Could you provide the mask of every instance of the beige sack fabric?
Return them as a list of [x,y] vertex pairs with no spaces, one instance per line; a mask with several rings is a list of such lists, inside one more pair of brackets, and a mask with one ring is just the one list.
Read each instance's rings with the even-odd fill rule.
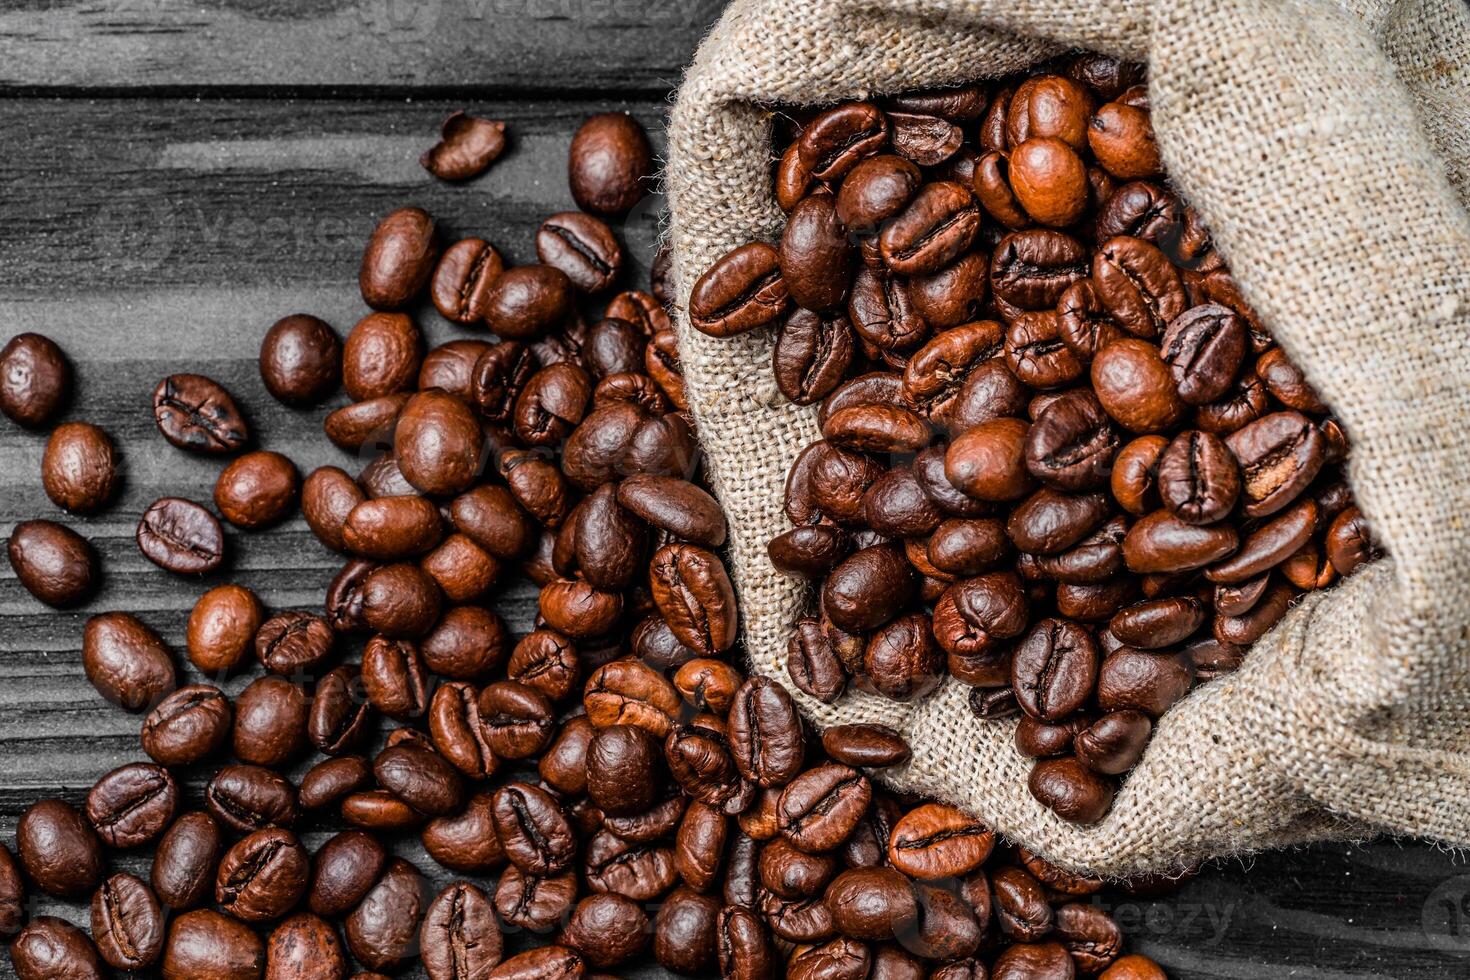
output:
[[800,698],[816,726],[873,719],[903,730],[914,748],[913,762],[885,776],[893,785],[959,803],[998,830],[1058,862],[1099,874],[1120,875],[1299,842],[1390,831],[1470,845],[1470,362],[1470,227],[1463,201],[1470,175],[1470,38],[1461,0],[737,0],[695,58],[673,112],[667,173],[682,350],[688,388],[718,492],[731,515],[733,568],[742,600],[744,640],[756,670],[785,680],[786,638],[809,598],[802,586],[771,568],[764,544],[787,526],[782,507],[784,476],[796,453],[819,436],[813,411],[785,404],[774,383],[766,332],[721,341],[693,332],[683,311],[693,281],[718,255],[751,239],[774,240],[783,220],[770,189],[772,103],[819,104],[1007,74],[1066,48],[1081,47],[1148,62],[1155,129],[1173,182],[1208,222],[1242,289],[1290,355],[1339,414],[1356,447],[1349,478],[1389,557],[1326,593],[1311,595],[1254,648],[1241,671],[1201,688],[1164,717],[1141,764],[1124,782],[1109,817],[1094,827],[1069,826],[1032,799],[1025,784],[1031,764],[1012,747],[1014,722],[980,722],[967,709],[965,687],[953,681],[916,706],[851,694],[832,707]]

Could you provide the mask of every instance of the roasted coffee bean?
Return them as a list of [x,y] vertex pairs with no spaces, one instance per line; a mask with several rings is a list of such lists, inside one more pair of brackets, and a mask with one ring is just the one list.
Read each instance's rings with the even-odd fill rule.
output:
[[[344,665],[329,672],[318,683],[311,703],[307,724],[307,732],[312,744],[325,754],[340,755],[351,750],[366,736],[372,708],[367,683],[356,665]],[[401,662],[393,655],[399,652],[397,645],[384,643],[373,646],[370,642],[369,649],[373,651],[374,683],[380,702],[411,713],[413,699],[422,693],[414,688],[413,662],[407,654]],[[365,653],[364,664],[370,662]]]
[[425,494],[452,495],[468,488],[480,472],[483,438],[479,423],[463,400],[441,390],[432,389],[415,394],[405,405],[399,417],[394,437],[394,451],[401,470],[409,483]]
[[362,619],[368,627],[388,637],[401,639],[421,636],[430,631],[438,620],[442,602],[442,594],[433,579],[418,566],[408,563],[398,563],[378,567],[367,573],[361,587]]
[[269,936],[266,953],[266,980],[296,980],[319,976],[337,978],[345,977],[348,969],[347,960],[335,927],[318,917],[308,913],[299,913],[288,918],[274,929]]
[[735,642],[738,624],[734,592],[723,564],[715,554],[693,545],[671,544],[658,549],[649,565],[653,597],[662,616],[680,642],[707,657],[723,653]]
[[933,638],[928,618],[919,614],[911,614],[896,618],[878,628],[869,636],[863,655],[863,682],[892,700],[905,701],[922,698],[938,687],[943,669],[943,652]]
[[43,891],[59,897],[74,899],[86,896],[100,884],[103,871],[103,858],[101,844],[91,825],[73,808],[60,800],[48,799],[32,805],[21,816],[16,829],[17,856],[29,879]]
[[255,832],[234,845],[222,858],[216,877],[216,900],[223,910],[243,921],[258,922],[279,918],[306,894],[310,870],[310,857],[290,831],[272,828]]
[[256,657],[269,671],[288,677],[313,673],[330,656],[335,637],[331,628],[323,617],[309,613],[297,611],[278,614],[262,624],[254,639]]
[[485,171],[502,153],[506,147],[505,123],[476,117],[462,111],[455,111],[441,123],[441,140],[421,156],[420,165],[440,180],[461,181],[472,179]]
[[417,953],[420,923],[429,900],[423,877],[413,865],[403,859],[393,859],[380,879],[345,920],[345,931],[348,947],[357,961],[372,969],[396,972]]
[[1380,554],[1367,520],[1358,507],[1350,506],[1337,515],[1332,522],[1326,534],[1325,550],[1332,567],[1342,576],[1350,575],[1362,565]]
[[1240,471],[1235,459],[1219,437],[1206,432],[1188,431],[1176,437],[1158,459],[1157,486],[1161,501],[1178,519],[1190,524],[1213,524],[1229,515],[1239,497],[1241,484]]
[[947,180],[925,184],[900,211],[884,224],[879,240],[883,260],[890,269],[902,275],[930,275],[947,265],[970,247],[979,231],[981,220],[979,207],[970,192],[962,185]]
[[1189,597],[1171,597],[1140,602],[1124,609],[1111,618],[1109,628],[1115,638],[1123,644],[1143,649],[1156,649],[1171,646],[1184,641],[1204,623],[1205,611],[1199,600]]
[[156,424],[166,439],[175,446],[193,452],[218,455],[237,452],[249,439],[249,430],[234,400],[224,388],[210,378],[195,374],[178,374],[164,378],[153,392],[153,411]]
[[1011,866],[999,869],[991,873],[989,877],[994,896],[994,904],[996,919],[1003,933],[1014,942],[1035,942],[1046,936],[1051,930],[1054,923],[1054,911],[1048,903],[1042,884],[1022,867]]
[[528,875],[511,864],[501,874],[494,898],[495,910],[506,925],[545,934],[565,922],[576,901],[577,893],[577,878],[571,873],[547,877]]
[[308,810],[320,810],[338,804],[351,793],[369,788],[372,782],[372,772],[365,759],[359,756],[343,756],[318,762],[302,777],[298,795],[301,808]]
[[153,856],[150,879],[151,884],[160,901],[174,911],[184,911],[201,905],[212,896],[215,868],[222,849],[222,836],[218,824],[206,812],[194,811],[179,816],[162,836]]
[[263,382],[272,396],[287,405],[302,406],[318,403],[335,391],[341,379],[342,342],[331,326],[319,318],[306,314],[293,314],[278,320],[266,333],[259,352],[259,368]]
[[1068,287],[1089,275],[1090,265],[1087,250],[1075,239],[1063,233],[1048,229],[1034,229],[1014,232],[1002,238],[992,253],[990,269],[990,286],[995,297],[1017,310],[1042,310],[1054,308]]
[[1320,429],[1299,412],[1285,411],[1267,415],[1235,431],[1224,440],[1240,465],[1243,505],[1242,510],[1249,517],[1257,518],[1276,513],[1294,501],[1317,476],[1325,462],[1325,440]]
[[391,445],[393,430],[398,414],[410,396],[407,392],[399,392],[349,404],[329,414],[323,421],[323,428],[329,439],[340,448],[353,452],[369,447],[385,447]]
[[645,729],[658,738],[666,737],[679,715],[680,699],[677,690],[659,673],[637,660],[620,658],[599,668],[589,677],[584,690],[584,705],[589,719],[597,728],[620,724],[633,724]]
[[72,384],[72,369],[62,349],[49,338],[37,333],[21,333],[11,338],[0,351],[0,411],[18,424],[31,428],[38,427],[54,416],[70,396]]
[[103,959],[114,968],[121,970],[138,970],[151,966],[162,955],[164,943],[164,915],[157,899],[143,882],[130,874],[117,874],[105,881],[91,899],[91,932]]
[[772,322],[784,312],[789,302],[788,288],[781,275],[780,260],[777,250],[763,243],[752,243],[729,253],[713,266],[693,285],[689,307],[691,323],[702,332],[717,337],[727,337],[746,332]]
[[408,744],[386,748],[375,760],[373,770],[378,784],[421,813],[431,816],[444,815],[458,810],[464,802],[464,787],[459,772],[442,756],[430,749]]
[[249,926],[214,910],[196,910],[174,919],[170,924],[161,971],[164,980],[253,980],[262,976],[266,963],[266,952],[261,940]]
[[215,753],[228,739],[233,721],[233,707],[228,698],[216,687],[202,684],[183,687],[164,698],[148,715],[143,725],[141,739],[143,748],[154,761],[167,766],[189,765]]
[[1111,806],[1115,789],[1105,778],[1094,773],[1073,757],[1039,760],[1032,771],[1028,786],[1035,798],[1064,819],[1078,824],[1090,824],[1101,820]]
[[307,739],[308,707],[306,696],[300,687],[282,677],[268,676],[256,680],[246,687],[236,699],[232,746],[235,756],[245,763],[267,767],[280,767],[293,759],[305,748]]
[[722,975],[743,979],[774,976],[778,967],[778,957],[761,916],[752,910],[733,905],[728,905],[721,910],[717,924],[718,959]]
[[47,495],[59,508],[78,513],[93,513],[105,506],[114,495],[119,479],[118,452],[112,440],[104,430],[88,422],[68,422],[56,427],[48,439],[41,463],[42,485]]
[[136,540],[144,556],[161,568],[182,575],[202,575],[216,570],[223,564],[225,543],[223,532],[217,518],[200,505],[178,497],[166,497],[154,502],[144,513],[137,528]]
[[864,159],[856,164],[842,181],[836,197],[836,213],[843,226],[858,233],[875,233],[886,220],[900,212],[917,191],[923,180],[918,166],[901,156],[882,154]]
[[1119,236],[1101,243],[1092,263],[1092,277],[1099,299],[1118,323],[1136,337],[1150,338],[1158,336],[1185,311],[1188,302],[1177,269],[1157,247],[1144,240],[1127,236]]
[[62,977],[78,980],[102,980],[107,975],[95,946],[83,931],[65,920],[49,916],[38,916],[19,932],[10,946],[10,960],[19,980],[49,980]]
[[359,273],[359,284],[364,301],[376,310],[399,310],[409,305],[423,289],[432,273],[438,252],[435,220],[421,208],[407,207],[390,212],[378,222],[364,251]]
[[1124,556],[1129,569],[1138,573],[1178,573],[1204,567],[1234,553],[1238,549],[1239,537],[1234,527],[1226,525],[1197,526],[1185,523],[1167,511],[1160,510],[1140,519],[1128,532],[1123,544]]
[[1153,718],[1158,718],[1188,692],[1192,680],[1190,665],[1179,656],[1165,652],[1153,653],[1122,647],[1107,656],[1099,668],[1096,697],[1098,706],[1106,711],[1130,709],[1141,711]]
[[290,826],[298,817],[296,790],[288,780],[271,770],[252,765],[230,765],[221,769],[211,780],[205,789],[205,803],[210,813],[223,824],[240,833],[248,833],[270,826]]
[[804,617],[798,624],[788,643],[787,652],[787,670],[793,684],[801,692],[826,703],[833,703],[845,691],[848,678],[844,667],[817,620],[811,617]]
[[677,880],[671,849],[656,840],[635,841],[624,838],[605,828],[594,834],[587,845],[584,857],[584,875],[589,886],[595,892],[616,894],[641,902],[650,901],[672,888]]
[[855,868],[844,872],[827,888],[824,900],[830,912],[834,926],[843,935],[857,940],[880,941],[891,939],[908,931],[917,922],[918,906],[911,882],[902,874],[890,868]]
[[646,182],[653,172],[652,153],[645,131],[635,119],[625,113],[606,113],[593,116],[583,123],[573,139],[569,156],[568,177],[573,196],[580,208],[606,215],[624,214],[634,207],[650,189]]
[[308,904],[313,913],[326,917],[337,917],[352,909],[375,884],[387,862],[387,854],[375,837],[361,831],[348,830],[329,838],[319,849],[313,860],[308,892]]
[[1320,522],[1319,508],[1315,501],[1305,498],[1267,521],[1248,534],[1237,552],[1225,561],[1206,570],[1206,576],[1212,583],[1237,584],[1257,577],[1283,563],[1308,543]]
[[885,115],[874,106],[863,102],[850,102],[829,109],[821,113],[806,126],[797,145],[802,164],[816,180],[837,181],[844,177],[859,161],[880,151],[888,139],[889,129]]
[[97,555],[88,541],[72,529],[52,521],[30,520],[16,525],[9,538],[7,552],[10,564],[20,582],[35,598],[54,608],[67,608],[85,602],[96,590],[100,576]]
[[725,542],[726,522],[718,502],[704,490],[695,484],[679,478],[656,475],[634,475],[622,481],[617,488],[617,503],[653,526],[691,543],[705,547],[718,547]]
[[557,937],[557,942],[579,952],[588,964],[599,969],[609,969],[626,963],[638,956],[649,943],[650,924],[646,914],[640,905],[624,896],[616,894],[602,894],[585,897],[573,910],[570,918]]
[[791,210],[778,250],[781,279],[791,300],[804,309],[819,312],[839,307],[845,297],[857,257],[856,251],[838,214],[833,195],[825,193],[806,197]]
[[1190,308],[1171,321],[1162,339],[1162,351],[1181,400],[1190,405],[1204,405],[1226,396],[1242,363],[1248,338],[1245,321],[1228,308],[1212,302]]
[[1159,355],[1159,349],[1147,341],[1135,338],[1126,338],[1114,342],[1099,351],[1091,365],[1091,381],[1097,397],[1108,414],[1124,428],[1136,433],[1153,433],[1171,428],[1184,416],[1185,408],[1168,367]]
[[908,744],[901,734],[885,726],[874,724],[848,724],[832,726],[822,733],[822,747],[833,760],[850,766],[866,768],[883,768],[901,764],[910,758],[911,752]]
[[191,611],[186,635],[189,658],[196,668],[211,676],[222,676],[236,669],[249,656],[263,617],[263,609],[256,595],[248,589],[238,585],[223,585],[210,590],[200,597]]
[[103,697],[131,711],[138,711],[152,706],[174,690],[176,683],[174,664],[161,638],[147,625],[127,613],[113,612],[91,617],[85,626],[82,647],[83,665],[87,678]]
[[143,763],[133,763],[114,770],[100,779],[89,792],[86,804],[87,817],[100,838],[108,846],[121,849],[135,847],[151,842],[163,833],[172,820],[178,797],[178,791],[173,779],[163,766]]
[[[423,355],[424,341],[420,330],[407,315],[400,313],[375,312],[359,321],[348,335],[343,348],[343,386],[354,401],[363,402],[401,393],[411,388],[417,377]],[[385,410],[371,413],[383,423],[389,422],[397,414],[388,415]],[[402,408],[400,403],[383,403],[383,407]]]
[[596,731],[586,751],[586,791],[596,805],[606,814],[612,816],[628,816],[646,811],[653,805],[661,788],[660,781],[662,767],[660,746],[654,737],[643,729],[626,725],[616,725]]
[[893,828],[888,845],[888,860],[896,869],[913,878],[928,880],[966,875],[982,865],[991,853],[995,841],[994,834],[955,808],[931,802],[921,806],[904,815]]
[[1152,724],[1149,718],[1139,711],[1125,709],[1106,714],[1078,734],[1073,742],[1077,758],[1092,770],[1107,774],[1120,775],[1133,767],[1141,757],[1152,731]]
[[492,813],[496,830],[509,860],[525,873],[537,875],[557,874],[566,869],[576,850],[576,837],[562,810],[553,798],[543,790],[523,783],[512,783],[494,792]]
[[736,766],[744,778],[763,787],[780,787],[790,782],[800,771],[804,754],[804,743],[800,718],[790,697],[780,685],[764,677],[753,677],[736,692],[729,716],[730,751]]
[[680,887],[668,897],[658,911],[653,924],[653,951],[658,962],[669,970],[686,975],[696,975],[707,972],[715,966],[717,955],[717,925],[721,904],[715,897],[702,895],[688,888]]
[[482,976],[501,960],[503,943],[491,901],[479,888],[463,881],[447,886],[430,904],[425,912],[421,934],[421,952],[425,970],[431,980],[454,980],[474,976]]
[[579,212],[563,212],[547,218],[541,225],[536,236],[536,251],[541,262],[564,272],[578,289],[587,293],[599,292],[612,286],[622,271],[623,252],[611,229],[602,221],[590,215]]
[[1099,666],[1096,644],[1084,629],[1076,623],[1061,619],[1046,619],[1035,624],[1017,646],[1014,656],[1011,679],[1018,703],[1027,714],[1041,721],[1056,722],[1082,707],[1092,690]]
[[821,765],[798,776],[783,789],[778,806],[778,826],[781,836],[803,851],[814,853],[832,850],[841,844],[852,833],[871,800],[872,790],[868,779],[847,766],[829,763]]
[[486,980],[566,980],[579,980],[586,975],[584,962],[578,953],[565,947],[553,945],[533,949],[509,958],[486,975]]

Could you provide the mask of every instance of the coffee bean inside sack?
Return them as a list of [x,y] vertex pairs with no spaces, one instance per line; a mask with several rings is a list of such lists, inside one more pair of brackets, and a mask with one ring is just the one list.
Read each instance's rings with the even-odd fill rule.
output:
[[1348,436],[1242,295],[1203,221],[1171,185],[1155,142],[1142,67],[1079,54],[985,85],[778,113],[779,156],[772,191],[788,218],[776,240],[743,244],[706,269],[691,289],[690,323],[715,338],[771,330],[775,381],[790,403],[815,407],[822,438],[804,450],[790,470],[784,506],[791,527],[768,543],[773,566],[812,583],[813,604],[791,637],[787,664],[795,687],[829,703],[850,687],[907,702],[928,696],[947,674],[972,687],[971,708],[982,718],[1020,717],[1015,747],[1035,760],[1029,786],[1035,798],[1069,821],[1093,824],[1108,812],[1119,779],[1141,759],[1156,720],[1196,685],[1233,670],[1302,594],[1330,586],[1377,555],[1345,478]]
[[[1099,904],[1105,887],[1007,843],[954,806],[886,793],[876,777],[912,754],[900,733],[874,724],[811,731],[782,684],[743,673],[738,603],[723,554],[730,527],[703,474],[659,260],[647,291],[628,288],[629,256],[614,221],[645,194],[652,152],[639,124],[613,113],[589,120],[569,152],[570,196],[586,210],[554,213],[515,242],[447,238],[438,215],[410,206],[383,215],[366,245],[358,280],[366,309],[345,336],[313,314],[264,315],[259,367],[266,392],[298,410],[294,432],[255,431],[244,395],[185,365],[158,385],[151,404],[159,439],[217,465],[211,501],[163,495],[136,525],[142,572],[190,596],[175,652],[155,611],[94,611],[81,639],[86,676],[100,696],[87,710],[135,712],[141,752],[102,775],[79,805],[46,798],[23,813],[12,851],[0,846],[0,928],[19,978],[101,978],[110,969],[173,980],[376,980],[400,974],[439,980],[616,977],[657,964],[676,975],[734,977],[1161,978]],[[833,578],[831,606],[856,635],[872,632],[873,673],[896,696],[921,697],[944,665],[904,547],[880,534],[852,550],[848,526],[813,519],[806,527],[854,566]],[[297,511],[335,566],[316,601],[282,607],[229,577],[231,546],[245,536],[286,534]],[[859,517],[843,473],[885,475],[877,445],[923,449],[931,423],[892,397],[878,419],[855,397],[833,413],[853,436],[803,493]],[[18,526],[9,550],[19,578],[44,603],[85,602],[102,562],[79,533],[51,521]],[[48,495],[69,510],[106,508],[125,447],[97,429],[56,430],[43,475]],[[1095,648],[1087,629],[1061,620],[1035,644],[1035,704],[1072,726],[1066,705],[1090,692]],[[506,148],[504,126],[456,113],[424,165],[443,180],[470,180]],[[988,510],[959,518],[941,562],[977,582],[1009,548],[1003,523]],[[924,252],[950,219],[978,220],[960,195],[942,191],[895,248]],[[854,664],[810,627],[803,686],[839,691]],[[991,629],[1017,637],[1030,623],[1023,585],[999,578]],[[315,430],[353,458],[307,471],[277,449]],[[1137,730],[1099,719],[1090,747],[1099,765],[1117,765]],[[938,468],[889,480],[893,509],[924,498]],[[819,316],[796,328],[789,346],[821,354],[834,334]],[[75,903],[76,921],[26,913],[37,893]],[[507,623],[529,582],[537,597],[535,620]],[[453,338],[431,346],[424,328],[432,302]],[[846,364],[801,375],[812,391],[846,375]],[[834,226],[819,202],[808,220],[819,235]],[[920,119],[915,140],[945,138]],[[764,252],[752,267],[779,284]],[[1140,629],[1169,613],[1139,614]]]

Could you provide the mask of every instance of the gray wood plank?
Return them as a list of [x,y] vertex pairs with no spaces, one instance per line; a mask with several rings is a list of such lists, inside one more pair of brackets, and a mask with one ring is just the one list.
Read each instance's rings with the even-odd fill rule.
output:
[[262,86],[277,89],[364,87],[514,88],[526,91],[597,91],[612,87],[662,93],[674,86],[691,51],[723,7],[721,0],[224,0],[205,4],[186,0],[18,0],[0,10],[0,88],[78,88],[91,90]]

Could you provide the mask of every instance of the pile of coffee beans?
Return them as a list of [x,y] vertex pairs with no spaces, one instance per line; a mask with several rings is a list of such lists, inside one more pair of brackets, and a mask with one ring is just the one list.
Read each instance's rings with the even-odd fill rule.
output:
[[[1164,973],[1143,956],[1123,956],[1123,935],[1102,906],[1102,882],[1072,875],[1006,843],[953,807],[885,794],[868,774],[909,758],[899,734],[870,725],[831,729],[814,739],[782,686],[737,669],[737,602],[720,555],[728,527],[702,481],[658,262],[651,292],[616,292],[590,325],[581,311],[622,279],[624,255],[613,229],[587,212],[551,216],[534,235],[540,264],[511,267],[481,238],[444,245],[429,213],[408,207],[383,217],[365,251],[359,284],[371,310],[341,342],[330,325],[306,313],[284,317],[266,332],[258,362],[267,391],[289,405],[314,406],[344,387],[353,401],[324,417],[327,438],[368,461],[356,476],[330,465],[301,476],[288,457],[258,449],[236,399],[210,377],[181,373],[161,380],[152,400],[159,433],[180,450],[223,458],[212,504],[164,497],[142,515],[137,545],[161,569],[191,577],[221,568],[228,533],[265,530],[298,510],[324,547],[345,557],[318,610],[270,610],[248,587],[219,583],[198,596],[185,631],[193,684],[157,632],[127,611],[95,614],[84,627],[85,674],[104,698],[141,716],[142,760],[102,775],[80,806],[47,798],[20,818],[14,853],[0,846],[0,928],[20,980],[102,978],[110,969],[180,980],[379,980],[419,963],[430,980],[544,980],[607,977],[650,957],[677,974],[733,977],[1158,980]],[[596,117],[574,145],[570,171],[577,201],[613,212],[635,203],[649,159],[642,132],[626,117]],[[86,598],[97,564],[83,537],[58,524],[26,522],[11,535],[11,560],[27,589],[57,606]],[[98,428],[71,422],[52,433],[42,482],[57,504],[82,512],[104,507],[116,482],[116,449]],[[1,355],[30,368],[0,371],[0,408],[35,425],[52,416],[69,373],[56,346],[29,334]],[[524,577],[541,588],[535,627],[517,639],[493,608],[498,589]],[[413,313],[426,295],[448,320],[495,335],[458,338],[428,350]],[[90,904],[90,933],[58,917],[27,916],[27,890]],[[458,879],[438,890],[395,846],[411,840]],[[115,869],[120,852],[153,849],[147,878]],[[233,698],[217,680],[256,673]],[[331,833],[312,854],[306,838]],[[188,785],[207,776],[197,803]]]
[[793,527],[768,544],[773,565],[817,584],[817,610],[798,624],[790,643],[790,679],[807,694],[831,702],[852,684],[901,701],[924,697],[948,674],[973,687],[971,706],[984,719],[1020,714],[1016,748],[1035,760],[1029,788],[1040,801],[1071,822],[1095,823],[1111,808],[1116,778],[1138,763],[1157,718],[1199,682],[1232,670],[1301,593],[1328,586],[1373,556],[1373,544],[1341,470],[1349,448],[1342,428],[1242,297],[1198,215],[1165,183],[1140,67],[1087,53],[993,84],[844,104],[786,117],[789,138],[774,175],[774,195],[789,217],[778,244],[751,242],[722,257],[693,285],[689,313],[695,328],[720,338],[768,326],[775,331],[774,376],[791,403],[816,406],[822,435],[791,467],[784,506]]

